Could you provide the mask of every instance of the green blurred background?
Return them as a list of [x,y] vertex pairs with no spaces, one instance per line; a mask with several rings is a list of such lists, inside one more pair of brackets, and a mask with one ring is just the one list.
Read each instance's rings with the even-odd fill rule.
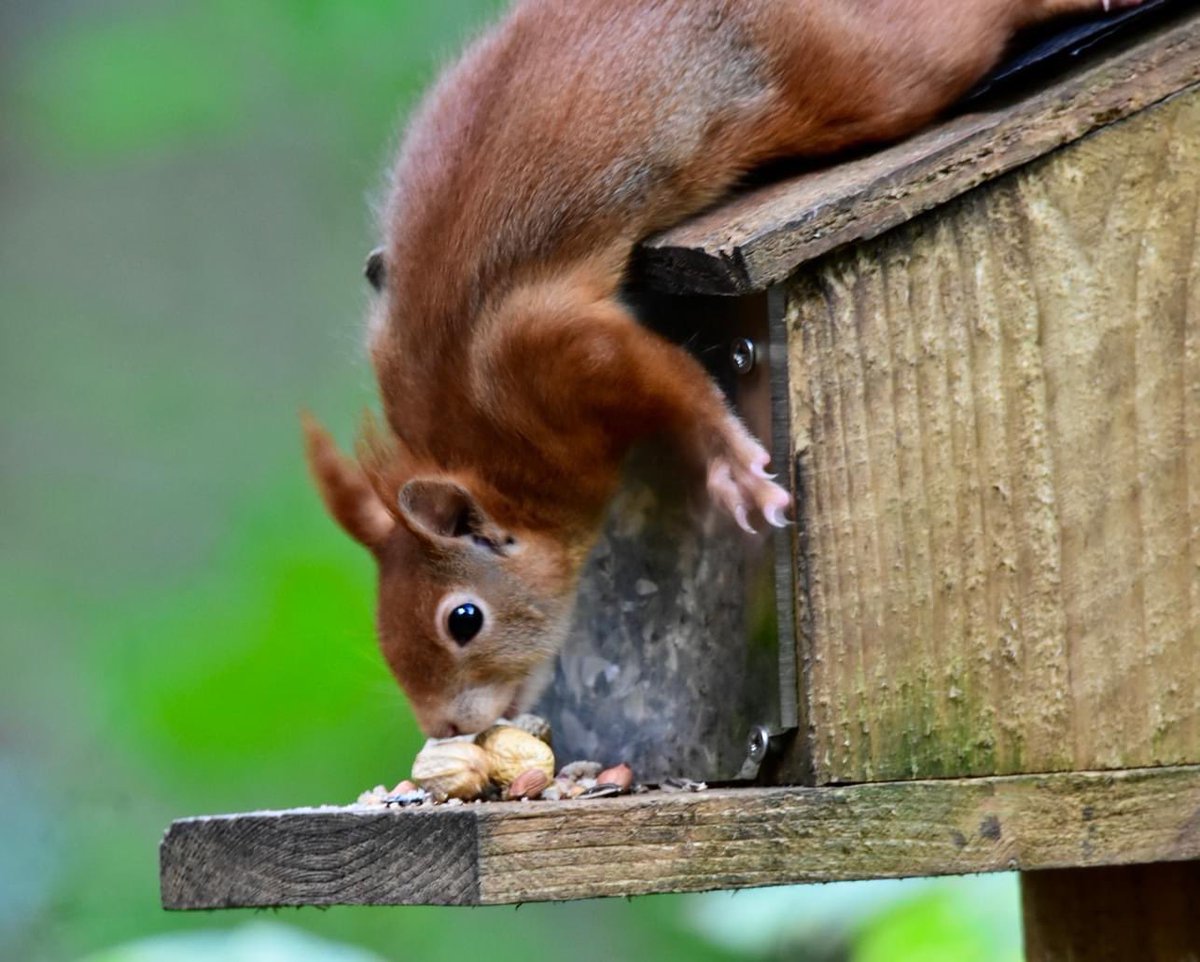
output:
[[364,253],[374,244],[370,208],[405,111],[444,59],[500,5],[489,0],[176,0],[2,0],[0,18],[0,395],[3,408],[0,567],[0,960],[44,960],[487,959],[695,959],[1012,960],[1019,954],[1014,879],[870,884],[502,909],[348,909],[167,915],[157,906],[157,840],[172,816],[352,800],[364,787],[399,779],[421,739],[373,644],[370,560],[327,521],[307,484],[298,444],[297,409],[312,407],[346,440],[372,389],[361,347]]

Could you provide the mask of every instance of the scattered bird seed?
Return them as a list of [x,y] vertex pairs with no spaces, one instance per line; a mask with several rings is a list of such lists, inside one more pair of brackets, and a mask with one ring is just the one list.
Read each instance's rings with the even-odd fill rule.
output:
[[580,797],[590,799],[618,796],[624,793],[620,785],[608,784],[598,784],[582,792]]
[[662,791],[667,792],[697,792],[707,790],[708,786],[705,782],[696,781],[684,778],[671,777],[664,780],[659,786]]
[[431,798],[431,794],[423,789],[418,788],[412,791],[399,793],[388,795],[383,798],[383,804],[389,807],[394,806],[405,807],[422,803]]

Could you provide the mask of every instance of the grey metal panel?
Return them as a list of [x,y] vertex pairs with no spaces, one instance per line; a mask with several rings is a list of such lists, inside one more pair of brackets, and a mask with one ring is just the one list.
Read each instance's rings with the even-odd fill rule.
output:
[[[658,781],[672,775],[720,782],[750,776],[757,766],[746,767],[748,734],[759,725],[773,733],[796,725],[796,697],[790,532],[751,538],[708,506],[701,479],[684,477],[668,445],[650,445],[634,454],[604,531],[584,573],[572,633],[557,664],[554,682],[537,710],[551,721],[559,762],[580,758],[630,762],[641,781]],[[775,469],[788,471],[786,409],[786,347],[770,348],[768,298],[758,296],[744,299],[657,297],[641,304],[646,322],[689,348],[713,372],[754,434],[774,448]],[[753,341],[758,360],[747,374],[735,373],[730,347],[738,337]]]

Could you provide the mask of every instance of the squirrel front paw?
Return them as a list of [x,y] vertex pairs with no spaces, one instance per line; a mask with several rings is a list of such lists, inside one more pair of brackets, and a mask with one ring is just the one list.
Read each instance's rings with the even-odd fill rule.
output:
[[764,447],[748,434],[740,423],[730,415],[725,432],[727,439],[723,451],[709,459],[707,473],[707,489],[712,500],[727,511],[741,528],[751,534],[756,533],[751,520],[756,514],[773,527],[784,527],[789,523],[784,514],[791,504],[790,492],[774,482],[774,476],[766,471],[771,457]]

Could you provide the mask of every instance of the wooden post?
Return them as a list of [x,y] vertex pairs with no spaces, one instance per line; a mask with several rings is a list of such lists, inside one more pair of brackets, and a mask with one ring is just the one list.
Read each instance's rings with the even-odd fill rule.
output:
[[1200,241],[1195,223],[1200,181],[1200,84],[871,241],[847,248],[808,267],[787,284],[799,522],[807,537],[807,619],[801,662],[807,664],[809,738],[818,783],[1185,764],[1200,759],[1200,409]]
[[1027,962],[1195,962],[1200,959],[1200,862],[1194,861],[1030,872],[1022,874],[1022,894]]
[[877,154],[766,187],[654,239],[643,252],[642,274],[680,291],[736,294],[771,288],[787,332],[796,527],[797,735],[779,758],[778,780],[818,784],[1193,764],[1200,758],[1200,448],[1200,239],[1196,225],[1200,159],[1200,17],[1193,6],[1188,17],[1020,102],[963,116]]

